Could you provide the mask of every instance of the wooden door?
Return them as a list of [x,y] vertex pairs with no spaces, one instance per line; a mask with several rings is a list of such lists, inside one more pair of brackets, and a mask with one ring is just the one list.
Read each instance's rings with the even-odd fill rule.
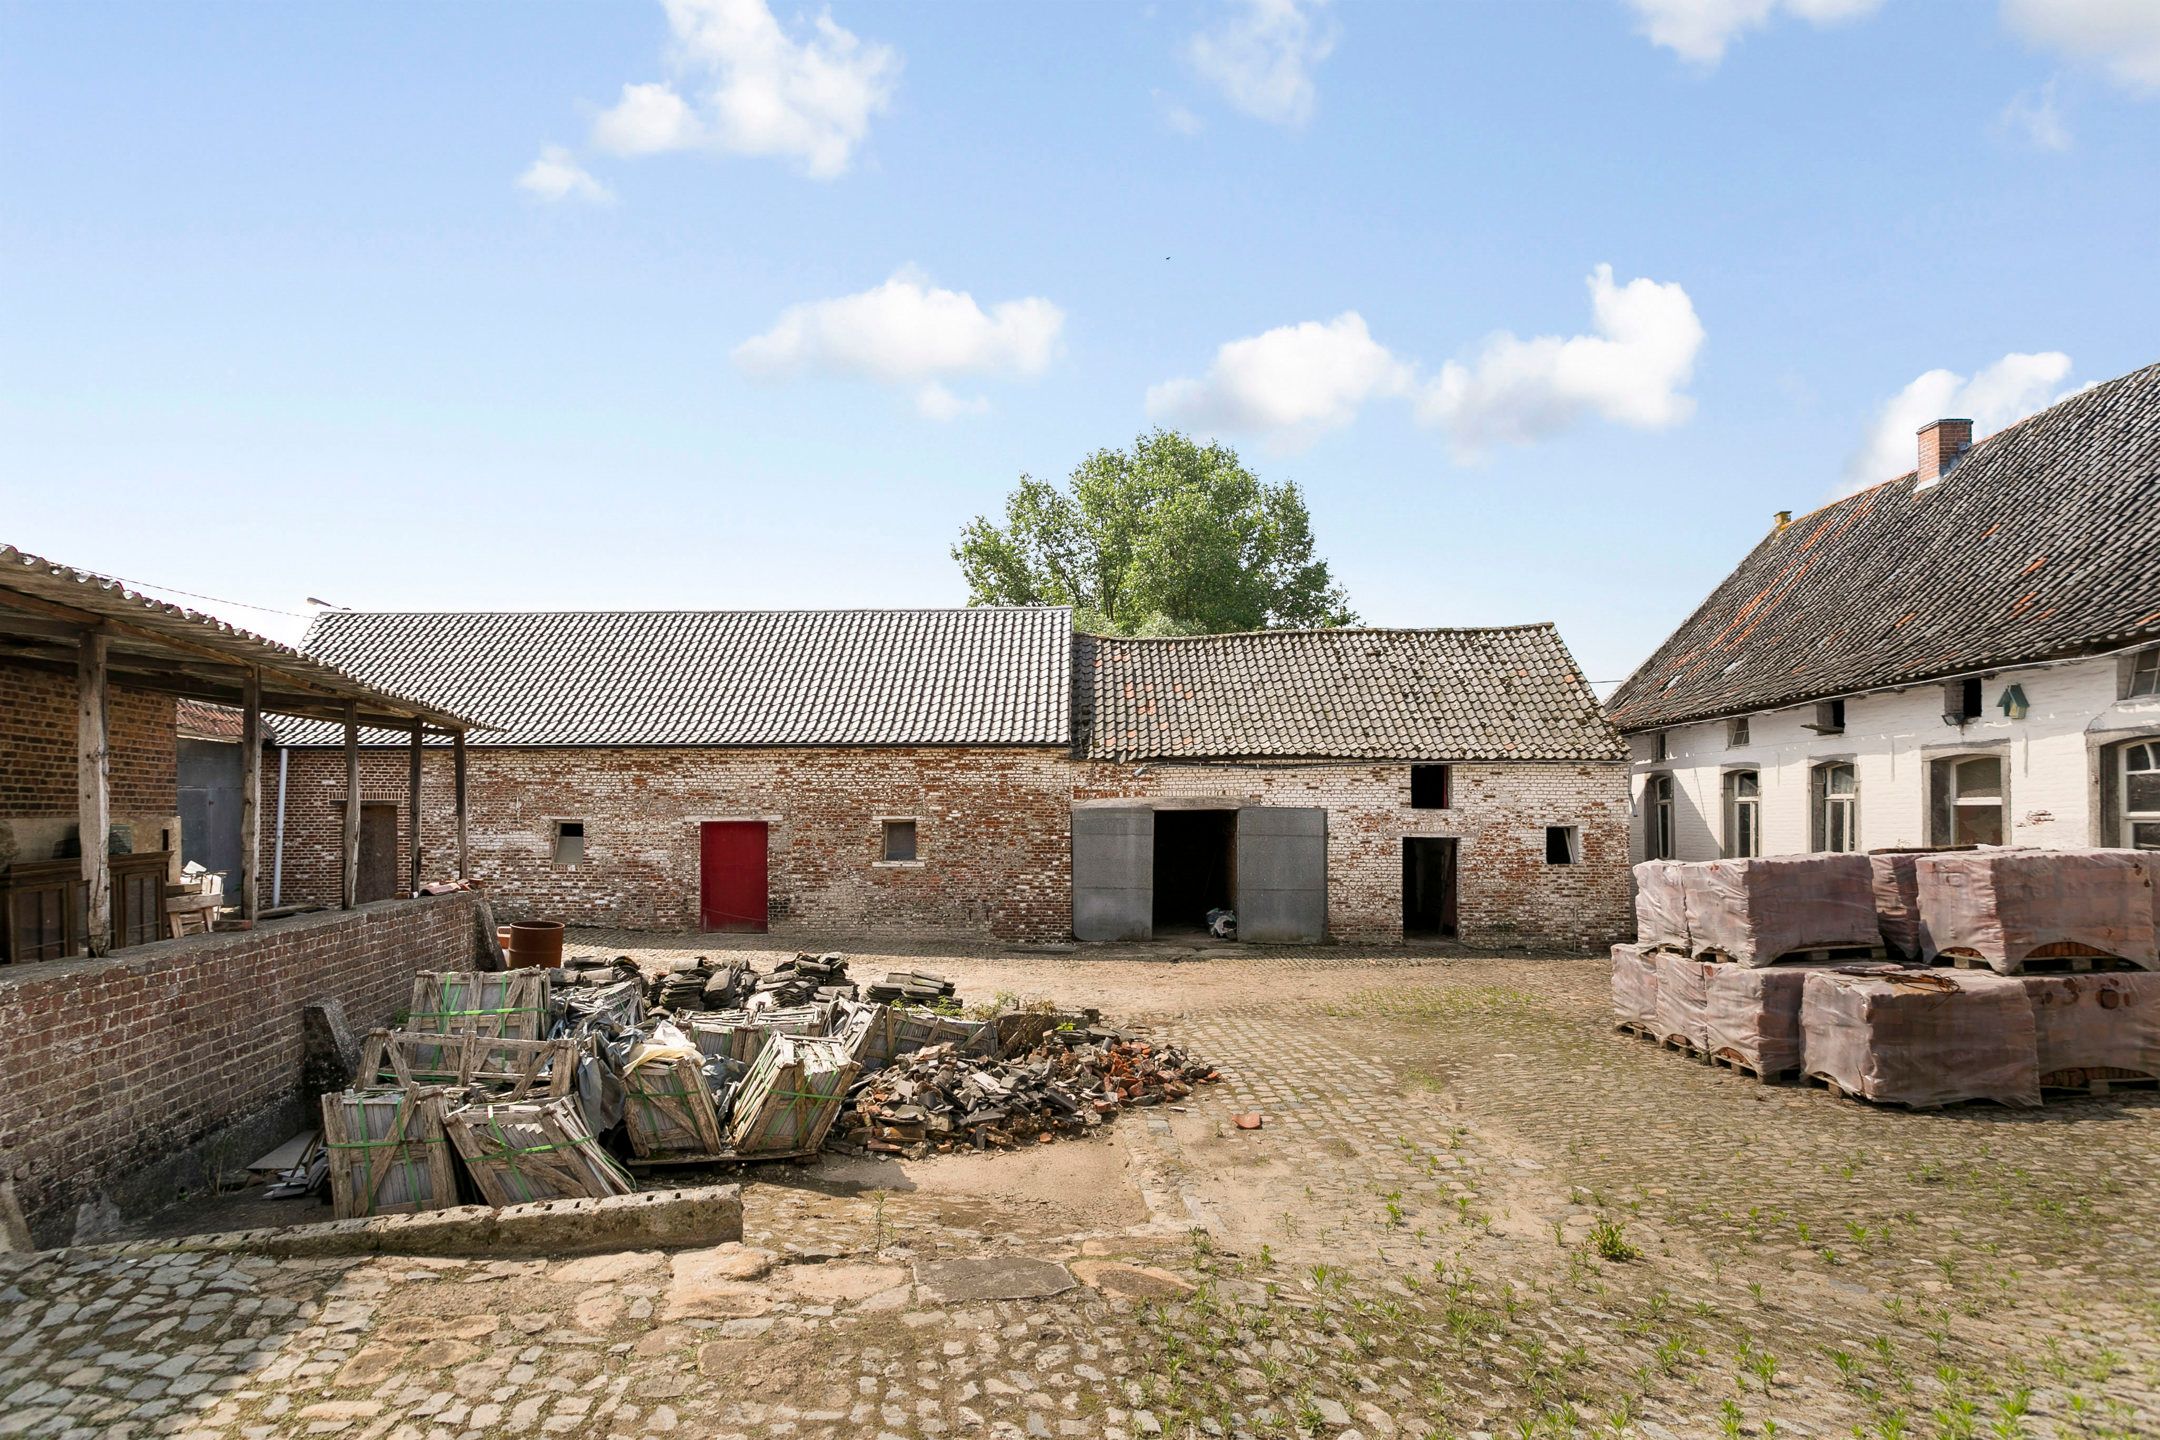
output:
[[768,839],[766,823],[751,821],[703,822],[700,833],[700,924],[706,930],[763,933],[768,927]]
[[398,880],[397,852],[399,831],[397,806],[389,803],[364,803],[361,812],[357,903],[362,904],[398,897],[403,893]]

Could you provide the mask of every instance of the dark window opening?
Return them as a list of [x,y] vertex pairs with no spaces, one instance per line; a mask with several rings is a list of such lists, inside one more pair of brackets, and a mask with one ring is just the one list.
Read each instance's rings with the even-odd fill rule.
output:
[[1981,717],[1984,709],[1983,682],[1979,676],[1952,682],[1945,687],[1946,718],[1960,723]]
[[1447,938],[1457,934],[1457,839],[1451,838],[1407,837],[1403,841],[1403,925],[1406,938]]
[[911,819],[883,821],[883,860],[890,862],[908,862],[917,860],[917,824]]
[[1545,833],[1545,863],[1552,865],[1571,865],[1579,862],[1579,829],[1572,826],[1547,826]]
[[1205,933],[1209,911],[1233,909],[1236,810],[1158,809],[1154,818],[1153,927],[1157,938],[1168,932]]
[[1663,762],[1669,759],[1669,744],[1667,731],[1658,731],[1652,735],[1652,759],[1656,762]]
[[1651,778],[1646,790],[1648,810],[1647,837],[1648,859],[1677,859],[1674,807],[1673,781],[1669,775],[1659,775]]
[[1819,734],[1842,734],[1846,727],[1845,701],[1841,699],[1817,702],[1815,709],[1815,718],[1811,728]]
[[584,857],[585,845],[584,823],[575,821],[559,821],[556,826],[552,860],[559,865],[575,865],[581,863]]
[[1410,766],[1410,808],[1423,809],[1446,809],[1451,807],[1451,766],[1444,764],[1425,764]]

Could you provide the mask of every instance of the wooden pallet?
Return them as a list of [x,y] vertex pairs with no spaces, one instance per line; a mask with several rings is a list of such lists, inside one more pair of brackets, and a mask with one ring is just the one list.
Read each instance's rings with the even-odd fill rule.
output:
[[[1881,944],[1808,948],[1791,951],[1777,956],[1770,964],[1824,963],[1833,962],[1856,964],[1889,962],[1892,958],[1889,949]],[[1751,963],[1722,950],[1707,949],[1694,953],[1690,958],[1700,962],[1723,964],[1746,964]]]
[[[2138,971],[2142,967],[2116,956],[2081,950],[2077,953],[2041,953],[2037,951],[2017,962],[2009,974],[2071,974]],[[1936,963],[1963,970],[1992,971],[1995,967],[1987,960],[1969,951],[1942,951]],[[2041,949],[2052,951],[2067,947],[2049,946]]]
[[2113,1067],[2089,1067],[2055,1072],[2041,1076],[2040,1089],[2100,1096],[2119,1090],[2147,1090],[2160,1089],[2160,1077]]
[[1727,1052],[1715,1052],[1707,1057],[1711,1064],[1722,1067],[1753,1079],[1764,1085],[1784,1085],[1794,1083],[1802,1073],[1796,1068],[1774,1071],[1766,1071],[1737,1055]]
[[812,1163],[822,1151],[817,1149],[748,1155],[740,1155],[730,1149],[701,1154],[681,1152],[632,1157],[623,1163],[633,1172],[661,1168],[703,1167],[738,1167],[773,1162]]

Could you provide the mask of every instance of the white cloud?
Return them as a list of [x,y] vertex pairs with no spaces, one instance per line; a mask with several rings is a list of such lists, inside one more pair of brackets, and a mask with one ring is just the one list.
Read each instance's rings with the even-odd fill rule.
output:
[[1884,405],[1859,452],[1848,466],[1847,493],[1912,471],[1916,464],[1918,428],[1938,418],[1970,418],[1976,440],[2051,404],[2068,392],[2059,389],[2071,370],[2071,358],[2062,352],[2011,353],[1968,377],[1941,368],[1919,375]]
[[809,373],[866,379],[883,384],[915,387],[918,412],[939,421],[987,409],[986,399],[958,397],[938,382],[961,375],[1039,375],[1056,356],[1065,315],[1048,299],[1029,297],[998,303],[986,311],[967,293],[932,287],[919,272],[904,268],[880,285],[859,293],[789,306],[769,330],[736,346],[732,358],[743,372],[758,379],[783,379]]
[[2097,62],[2122,86],[2141,92],[2160,92],[2160,5],[2151,0],[2003,0],[2002,14],[2006,24],[2028,41],[2078,60]]
[[2072,138],[2057,103],[2057,82],[2051,79],[2035,90],[2023,92],[2014,97],[2001,113],[1998,124],[2001,129],[2033,149],[2058,152],[2071,148]]
[[583,168],[569,150],[561,146],[551,145],[544,148],[540,155],[517,179],[517,186],[551,203],[573,199],[592,204],[608,204],[614,200],[613,193]]
[[1718,64],[1728,46],[1745,32],[1767,26],[1775,13],[1788,13],[1818,26],[1863,16],[1878,8],[1882,0],[1625,0],[1640,18],[1640,28],[1653,43],[1666,47],[1687,60],[1707,66]]
[[594,120],[593,143],[625,156],[694,149],[793,159],[811,176],[828,179],[846,171],[874,116],[887,108],[901,59],[890,46],[864,42],[821,12],[803,38],[790,37],[763,0],[663,0],[673,39],[674,81],[626,84],[617,103]]
[[1317,13],[1326,0],[1228,0],[1228,10],[1212,26],[1190,37],[1186,55],[1196,70],[1236,109],[1255,118],[1282,125],[1301,126],[1311,119],[1316,93],[1311,72],[1331,54],[1335,39],[1334,27]]
[[1148,415],[1200,427],[1283,433],[1294,442],[1352,422],[1366,401],[1410,393],[1414,370],[1373,339],[1361,315],[1347,311],[1327,323],[1309,322],[1283,327],[1221,345],[1205,377],[1175,379],[1150,387],[1145,398]]
[[1595,334],[1525,339],[1503,332],[1488,340],[1473,363],[1449,362],[1425,389],[1418,406],[1419,419],[1447,428],[1459,453],[1474,455],[1493,443],[1526,443],[1553,435],[1591,414],[1634,428],[1655,429],[1676,425],[1691,416],[1695,401],[1684,393],[1706,333],[1683,286],[1640,278],[1616,286],[1610,265],[1599,265],[1589,278]]

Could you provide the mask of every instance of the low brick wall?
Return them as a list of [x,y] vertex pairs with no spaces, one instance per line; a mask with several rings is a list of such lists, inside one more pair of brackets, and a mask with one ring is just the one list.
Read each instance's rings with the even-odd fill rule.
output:
[[[0,968],[0,1173],[12,1174],[20,1202],[41,1244],[67,1241],[76,1205],[102,1193],[129,1209],[154,1204],[191,1170],[190,1151],[222,1131],[252,1145],[251,1121],[295,1123],[302,1058],[302,1010],[310,1002],[335,997],[356,1029],[381,1023],[410,1002],[411,977],[420,970],[468,968],[475,949],[475,897],[453,894],[271,921],[254,931],[193,937],[129,949],[105,958]],[[227,1157],[233,1166],[256,1158],[252,1152]]]

